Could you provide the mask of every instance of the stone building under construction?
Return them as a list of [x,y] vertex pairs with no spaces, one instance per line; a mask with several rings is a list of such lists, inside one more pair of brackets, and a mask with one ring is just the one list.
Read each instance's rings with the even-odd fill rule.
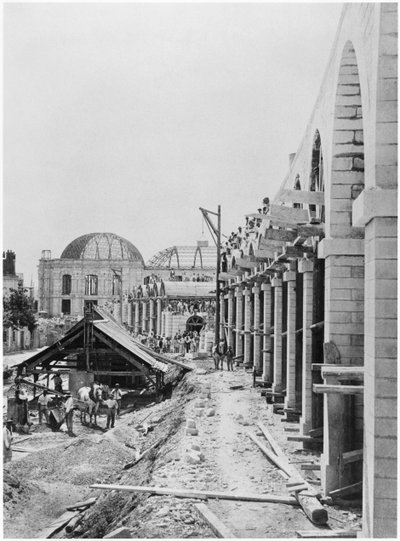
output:
[[288,419],[300,419],[299,444],[308,445],[314,441],[311,435],[322,434],[321,480],[324,494],[346,495],[363,492],[363,537],[396,537],[397,533],[397,3],[345,4],[333,49],[316,104],[296,154],[290,156],[290,166],[280,189],[264,214],[248,215],[255,225],[240,246],[228,247],[226,272],[219,274],[224,286],[220,300],[221,332],[246,367],[254,367],[257,383],[265,387],[264,393]]

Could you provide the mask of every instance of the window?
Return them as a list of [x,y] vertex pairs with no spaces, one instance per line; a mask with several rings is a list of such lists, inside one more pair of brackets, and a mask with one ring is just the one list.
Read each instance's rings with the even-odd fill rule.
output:
[[70,314],[71,312],[71,300],[69,299],[62,299],[61,304],[61,310],[63,314]]
[[71,275],[63,275],[62,278],[62,295],[70,295],[71,293]]
[[85,278],[85,295],[97,295],[98,293],[98,277],[95,275],[86,275]]
[[121,277],[117,275],[115,275],[113,276],[112,287],[112,295],[115,296],[119,296],[121,293]]

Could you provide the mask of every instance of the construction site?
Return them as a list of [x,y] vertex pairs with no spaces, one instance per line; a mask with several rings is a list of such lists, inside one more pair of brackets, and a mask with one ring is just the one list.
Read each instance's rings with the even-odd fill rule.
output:
[[[137,249],[114,234],[91,233],[73,241],[74,255],[56,260],[41,257],[42,302],[48,314],[83,310],[62,337],[12,366],[4,383],[4,538],[398,538],[397,452],[397,3],[345,4],[316,103],[299,145],[282,169],[282,182],[276,194],[255,194],[261,202],[257,212],[243,208],[245,222],[223,240],[221,233],[221,208],[213,212],[200,208],[217,248],[173,247],[162,251],[146,268]],[[121,258],[118,273],[113,262],[98,253],[106,237],[136,256]],[[129,272],[135,273],[125,296],[120,285]],[[95,242],[97,252],[85,260],[85,250]],[[108,285],[112,294],[99,295]],[[185,264],[179,269],[179,253]]]

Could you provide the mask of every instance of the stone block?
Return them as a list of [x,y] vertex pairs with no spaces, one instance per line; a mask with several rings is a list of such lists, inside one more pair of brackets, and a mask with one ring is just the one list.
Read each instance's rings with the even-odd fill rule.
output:
[[103,538],[113,538],[117,539],[126,538],[133,538],[129,529],[125,527],[121,527],[117,529],[104,536]]
[[197,452],[200,452],[201,450],[200,446],[197,444],[191,444],[190,449]]
[[187,428],[196,428],[196,424],[195,420],[191,419],[187,419],[186,424]]
[[201,458],[199,453],[193,451],[189,451],[186,455],[185,460],[190,464],[197,464],[201,463]]
[[207,417],[211,417],[215,415],[215,409],[213,408],[209,408],[208,410],[207,408],[206,415]]
[[186,431],[186,435],[195,436],[197,436],[199,434],[198,429],[194,428],[187,428]]
[[197,399],[196,402],[195,407],[198,408],[205,408],[206,406],[205,401],[201,399]]

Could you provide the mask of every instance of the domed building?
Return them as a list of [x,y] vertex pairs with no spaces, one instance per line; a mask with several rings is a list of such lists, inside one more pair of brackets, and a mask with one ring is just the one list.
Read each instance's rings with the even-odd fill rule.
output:
[[130,241],[112,233],[90,233],[79,237],[72,241],[64,250],[59,259],[52,259],[50,250],[43,250],[39,264],[39,310],[51,316],[65,315],[69,314],[77,316],[82,315],[85,307],[89,305],[104,305],[113,300],[121,299],[123,294],[128,292],[143,281],[144,261],[140,252]]

